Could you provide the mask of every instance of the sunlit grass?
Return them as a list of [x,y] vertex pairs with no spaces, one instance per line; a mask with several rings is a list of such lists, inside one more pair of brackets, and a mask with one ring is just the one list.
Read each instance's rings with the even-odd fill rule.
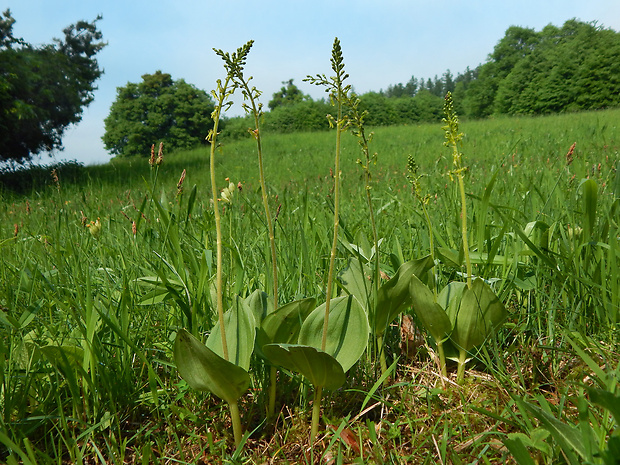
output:
[[[463,387],[454,385],[454,366],[443,378],[430,339],[411,357],[400,350],[401,326],[395,323],[385,335],[388,364],[400,356],[390,385],[374,386],[380,375],[365,356],[352,370],[344,387],[324,397],[322,429],[312,452],[308,444],[312,391],[301,378],[284,371],[279,376],[278,416],[272,425],[265,424],[265,375],[258,360],[249,395],[239,403],[249,434],[241,456],[260,464],[269,456],[275,463],[310,462],[323,454],[342,462],[497,463],[513,460],[503,441],[529,438],[528,451],[542,464],[564,460],[559,443],[517,399],[538,405],[568,425],[579,425],[583,383],[618,393],[618,309],[620,304],[618,135],[620,110],[532,118],[508,118],[462,122],[463,150],[469,165],[466,182],[473,274],[492,279],[510,315],[505,328],[476,355]],[[171,363],[174,334],[195,314],[199,334],[206,334],[216,321],[213,287],[215,238],[206,147],[191,151],[165,154],[154,189],[148,158],[116,160],[107,165],[58,172],[58,186],[48,173],[36,187],[16,192],[4,187],[0,207],[0,368],[0,460],[12,463],[56,463],[82,461],[184,463],[232,458],[232,428],[221,402],[212,396],[191,391]],[[264,165],[271,211],[276,212],[275,235],[280,271],[280,303],[307,297],[324,298],[333,220],[333,133],[275,135],[263,134]],[[429,254],[428,226],[406,178],[407,156],[414,155],[429,202],[428,210],[437,246],[457,254],[461,244],[460,199],[446,174],[452,162],[439,125],[376,128],[371,149],[380,154],[371,182],[383,273],[392,278],[399,263]],[[224,240],[223,279],[227,306],[235,295],[266,288],[269,253],[253,140],[224,143],[216,172],[243,188],[221,214]],[[342,135],[341,241],[336,271],[345,270],[350,256],[343,242],[356,243],[360,234],[372,238],[355,137]],[[614,424],[607,411],[588,402],[597,440],[602,444]],[[436,277],[442,287],[464,270],[442,259]],[[594,203],[583,178],[596,182],[596,208],[592,225],[587,226]],[[85,225],[99,218],[102,229],[96,238]],[[182,195],[178,195],[177,183],[184,168],[187,172]],[[486,202],[484,193],[494,173],[498,176]],[[573,142],[577,143],[570,165],[565,158]],[[342,424],[346,432],[342,441],[334,434]]]

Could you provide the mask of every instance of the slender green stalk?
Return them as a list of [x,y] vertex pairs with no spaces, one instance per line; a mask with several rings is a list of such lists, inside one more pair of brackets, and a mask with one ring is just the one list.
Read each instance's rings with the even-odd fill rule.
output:
[[452,96],[449,91],[445,97],[444,108],[445,117],[443,119],[446,140],[445,145],[452,148],[454,169],[449,174],[452,180],[454,174],[457,178],[461,200],[461,227],[464,254],[466,262],[467,284],[469,289],[472,285],[472,269],[468,243],[467,228],[467,221],[466,198],[464,183],[464,172],[468,169],[462,166],[462,154],[459,149],[463,134],[459,132],[459,122],[453,106]]
[[336,150],[335,155],[334,188],[334,225],[333,238],[330,256],[326,295],[326,303],[321,348],[324,352],[326,346],[329,318],[330,302],[333,290],[335,261],[337,250],[339,219],[340,180],[340,157],[342,128],[343,124],[342,117],[342,105],[339,100],[342,94],[341,88],[339,86],[337,103],[338,109],[338,117],[336,127]]
[[472,268],[469,250],[467,228],[467,220],[466,198],[463,175],[463,171],[459,170],[457,174],[461,199],[461,215],[462,233],[463,249],[466,262],[467,282],[468,289],[472,287]]
[[[250,88],[249,83],[252,78],[244,78],[243,69],[238,67],[234,76],[236,85],[242,90],[244,97],[249,103],[243,105],[245,110],[253,116],[254,120],[254,129],[249,130],[257,144],[257,148],[259,171],[259,177],[262,197],[266,218],[270,245],[272,266],[274,306],[277,310],[278,304],[277,256],[275,242],[275,230],[272,217],[269,206],[267,190],[264,172],[262,143],[260,127],[260,117],[262,114],[262,105],[256,101],[262,93],[254,87]],[[251,47],[254,41],[249,41],[246,47]]]
[[322,394],[322,387],[319,386],[315,388],[313,403],[311,425],[310,442],[314,444],[314,440],[318,432]]
[[334,178],[334,228],[332,245],[331,249],[326,294],[326,304],[321,349],[325,351],[327,336],[327,331],[329,319],[330,301],[333,290],[335,260],[337,248],[339,221],[340,179],[341,134],[349,127],[349,120],[343,117],[343,104],[351,101],[348,94],[351,89],[351,85],[345,85],[344,82],[348,77],[344,70],[344,64],[339,39],[335,38],[332,51],[331,65],[335,75],[328,79],[325,75],[309,76],[304,80],[316,85],[325,86],[330,92],[330,99],[337,108],[337,118],[329,117],[330,127],[336,126],[336,138]]
[[228,348],[226,338],[226,333],[224,323],[222,276],[222,243],[221,220],[218,199],[218,192],[215,174],[215,152],[217,147],[216,142],[218,132],[219,122],[222,110],[228,97],[232,95],[229,85],[232,77],[228,75],[223,85],[220,79],[217,83],[217,92],[213,90],[213,95],[216,100],[216,105],[212,115],[214,126],[212,130],[208,133],[207,140],[211,143],[210,152],[210,174],[212,190],[212,195],[216,233],[216,305],[218,317],[218,321],[221,329],[222,351],[225,359],[229,361]]
[[274,417],[275,413],[275,408],[277,389],[276,379],[277,375],[277,368],[275,365],[271,365],[270,370],[270,378],[268,404],[267,413],[267,417],[270,419]]
[[457,377],[456,382],[460,385],[464,381],[464,377],[465,367],[467,359],[467,351],[463,349],[459,348],[459,355],[457,373]]
[[[387,363],[385,355],[383,335],[377,337],[376,345],[377,343],[377,349],[379,353],[379,359],[380,363],[381,371],[382,374],[386,372],[387,370]],[[387,383],[388,379],[386,378],[385,382]]]
[[360,147],[364,156],[364,161],[360,158],[356,161],[362,168],[364,181],[366,202],[368,207],[374,246],[375,250],[375,266],[373,280],[374,287],[373,292],[377,292],[380,286],[380,266],[378,236],[374,210],[372,204],[371,187],[370,183],[372,177],[370,169],[370,165],[376,163],[377,157],[376,153],[371,156],[369,145],[372,139],[373,133],[367,138],[364,126],[364,120],[368,112],[364,111],[360,112],[358,107],[361,100],[354,95],[347,99],[347,105],[350,113],[351,123],[354,127],[352,130],[353,135],[357,136]]
[[[264,171],[262,143],[260,127],[260,117],[262,114],[262,105],[256,101],[262,93],[254,87],[250,88],[249,83],[252,78],[245,79],[242,68],[238,68],[234,77],[236,85],[241,89],[245,100],[249,101],[249,105],[244,103],[244,109],[254,117],[254,129],[249,130],[257,145],[257,149],[259,170],[259,179],[261,188],[261,192],[267,225],[271,256],[274,310],[278,309],[278,285],[277,256],[275,240],[275,227],[270,210]],[[276,368],[272,366],[270,372],[270,378],[268,412],[268,417],[273,417],[275,413],[276,385]],[[250,41],[246,46],[251,47],[253,41]]]
[[[423,212],[429,231],[429,242],[430,254],[433,264],[435,260],[434,249],[434,237],[430,217],[426,208],[426,201],[422,205]],[[433,286],[433,290],[436,297],[437,294],[437,290],[436,286]]]
[[263,165],[263,157],[261,139],[259,127],[259,112],[256,107],[254,99],[252,99],[253,114],[254,114],[256,129],[252,133],[256,140],[258,156],[260,181],[262,197],[267,223],[271,254],[273,286],[274,310],[278,308],[278,284],[277,261],[277,257],[275,241],[275,230],[273,220],[270,211],[269,205]]
[[[459,126],[458,117],[454,111],[452,97],[449,91],[445,97],[444,110],[446,117],[442,120],[447,124],[444,127],[446,140],[445,145],[452,148],[454,169],[450,173],[450,178],[454,175],[457,177],[461,202],[461,226],[463,248],[466,264],[467,283],[468,289],[472,289],[472,269],[468,243],[466,197],[464,183],[464,173],[466,169],[462,164],[462,154],[459,149],[463,134],[458,132]],[[464,381],[464,372],[467,359],[467,351],[463,348],[459,347],[459,354],[457,374],[457,383],[460,384]]]
[[[226,328],[224,324],[222,272],[222,245],[221,222],[219,210],[215,171],[215,151],[217,147],[216,142],[220,118],[222,110],[229,107],[232,103],[229,99],[235,91],[235,87],[231,85],[235,76],[242,68],[251,46],[251,41],[231,55],[220,50],[214,49],[215,53],[224,59],[227,75],[223,85],[221,80],[217,80],[217,91],[211,92],[216,102],[215,108],[212,114],[214,125],[213,129],[208,133],[207,140],[211,143],[210,162],[210,171],[216,230],[216,244],[217,248],[216,261],[216,286],[218,319],[220,326],[223,359],[229,360],[229,356],[226,335]],[[237,401],[229,403],[229,407],[233,428],[235,443],[238,447],[242,438],[242,426]]]
[[221,329],[222,351],[225,359],[229,360],[228,350],[224,323],[222,269],[222,243],[221,222],[218,201],[218,193],[215,175],[215,153],[217,146],[216,142],[222,110],[228,108],[232,103],[229,99],[234,93],[235,88],[232,84],[235,76],[243,66],[250,49],[252,42],[248,42],[245,46],[240,48],[231,55],[220,50],[214,49],[215,53],[225,61],[225,67],[227,74],[223,86],[221,80],[217,80],[217,91],[211,91],[216,103],[212,116],[214,123],[213,129],[209,131],[207,138],[211,145],[210,158],[210,172],[212,191],[212,198],[214,206],[214,215],[216,230],[216,285],[218,321]]
[[[344,64],[339,39],[335,38],[332,50],[331,66],[336,75],[328,79],[325,75],[309,76],[304,80],[317,85],[325,86],[330,92],[330,98],[337,108],[337,116],[335,120],[336,132],[336,141],[334,171],[334,227],[327,282],[326,299],[321,346],[321,350],[325,351],[327,343],[327,336],[329,321],[330,302],[333,291],[335,260],[337,249],[339,221],[340,177],[341,134],[348,128],[348,121],[343,116],[343,103],[349,99],[348,94],[351,88],[349,85],[343,85],[348,76],[344,71]],[[310,441],[313,444],[318,428],[322,390],[322,386],[316,388],[313,406],[312,423]],[[330,126],[334,127],[334,117],[329,117]]]
[[441,340],[436,342],[440,363],[442,374],[445,377],[447,377],[447,369],[445,356],[445,352],[443,346],[443,340],[442,342]]
[[243,436],[242,431],[241,419],[237,401],[233,402],[235,403],[230,403],[229,406],[230,413],[233,426],[233,432],[234,436],[235,446],[239,446]]

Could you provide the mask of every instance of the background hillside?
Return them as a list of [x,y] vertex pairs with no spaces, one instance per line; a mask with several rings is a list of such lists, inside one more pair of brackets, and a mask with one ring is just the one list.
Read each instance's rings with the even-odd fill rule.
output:
[[[361,108],[368,111],[367,124],[374,126],[440,121],[443,98],[448,91],[453,93],[458,114],[466,118],[480,118],[503,115],[537,115],[618,107],[620,103],[620,33],[599,26],[595,23],[587,23],[572,19],[560,27],[549,25],[539,31],[517,26],[510,27],[496,45],[485,63],[473,68],[469,68],[455,75],[448,69],[443,75],[426,78],[413,76],[407,83],[396,83],[383,90],[362,93]],[[290,81],[270,102],[271,111],[265,114],[264,127],[272,131],[279,132],[328,129],[328,125],[322,115],[330,112],[330,104],[324,100],[313,100],[309,97],[284,99],[280,96],[298,96],[299,92],[294,82]],[[231,118],[224,132],[233,136],[242,136],[247,125],[243,118]]]

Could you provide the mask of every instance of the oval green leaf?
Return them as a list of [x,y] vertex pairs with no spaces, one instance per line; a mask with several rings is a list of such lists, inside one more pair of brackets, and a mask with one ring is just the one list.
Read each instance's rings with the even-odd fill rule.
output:
[[258,289],[257,289],[246,297],[244,301],[247,306],[252,312],[254,316],[255,323],[257,328],[260,326],[263,320],[273,309],[273,302],[269,302],[268,295],[264,292]]
[[464,290],[454,325],[454,329],[451,338],[458,346],[468,351],[484,342],[487,337],[498,327],[502,324],[507,315],[504,305],[489,286],[480,277],[473,280],[472,287]]
[[446,312],[453,326],[457,316],[463,294],[467,286],[465,282],[451,282],[442,289],[437,298],[437,302]]
[[267,344],[278,343],[283,343],[288,344],[297,342],[300,330],[303,322],[316,306],[316,299],[312,298],[295,301],[278,308],[276,311],[268,315],[263,321],[258,330],[256,338],[256,345],[257,353],[264,358],[266,358],[262,351],[262,347]]
[[379,336],[383,335],[389,325],[397,316],[411,305],[410,283],[412,276],[421,276],[433,267],[433,261],[430,255],[420,259],[406,262],[401,265],[394,276],[379,288],[373,317],[371,317],[374,327],[374,333]]
[[[359,359],[366,348],[368,342],[369,328],[368,319],[365,312],[358,301],[353,295],[331,299],[325,352],[334,357],[342,366],[344,372],[348,371]],[[322,304],[309,315],[302,325],[299,336],[299,344],[317,348],[321,348],[325,310],[326,304]]]
[[349,261],[349,265],[338,277],[340,283],[347,293],[355,296],[363,307],[365,311],[369,311],[371,304],[374,300],[374,296],[372,296],[372,284],[371,280],[372,272],[368,266],[361,263],[359,259],[354,259]]
[[414,311],[418,319],[430,334],[436,342],[444,341],[450,334],[452,330],[452,324],[445,310],[435,301],[435,297],[432,291],[415,276],[410,277],[410,285],[409,289],[412,301]]
[[[226,330],[226,339],[228,351],[228,360],[248,371],[254,346],[256,326],[253,312],[252,312],[241,298],[236,297],[232,308],[224,314],[224,323]],[[206,342],[206,346],[218,355],[223,357],[222,342],[219,321],[213,328]]]
[[239,366],[229,362],[218,355],[183,328],[177,334],[174,346],[174,359],[180,376],[194,389],[208,391],[229,403],[234,403],[249,388],[250,380],[248,372]]
[[322,387],[328,390],[334,390],[340,387],[346,380],[345,373],[340,363],[333,357],[325,352],[313,347],[303,345],[289,344],[268,344],[263,347],[264,353],[272,363],[283,367],[301,374],[315,387]]

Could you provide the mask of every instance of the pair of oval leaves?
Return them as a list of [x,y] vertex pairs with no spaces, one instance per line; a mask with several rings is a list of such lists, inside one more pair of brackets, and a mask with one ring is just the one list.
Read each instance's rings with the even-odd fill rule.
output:
[[345,381],[344,373],[354,365],[366,349],[369,328],[366,314],[356,299],[352,295],[331,299],[330,306],[326,351],[320,351],[325,311],[325,303],[314,309],[315,299],[307,299],[290,303],[267,315],[257,326],[255,314],[243,300],[237,299],[236,304],[224,315],[230,362],[222,357],[220,325],[215,326],[205,345],[185,330],[179,330],[175,339],[174,358],[180,375],[193,389],[209,391],[229,403],[235,402],[249,386],[250,380],[248,372],[251,355],[254,345],[256,329],[257,352],[272,363],[302,374],[316,387],[320,386],[330,390],[340,387]]
[[417,278],[413,276],[410,283],[410,290],[414,310],[418,318],[434,339],[439,342],[450,338],[456,346],[468,351],[483,343],[488,336],[502,324],[507,315],[505,307],[487,283],[479,277],[472,281],[472,288],[468,288],[465,282],[452,282],[442,289],[436,299],[431,290]]

